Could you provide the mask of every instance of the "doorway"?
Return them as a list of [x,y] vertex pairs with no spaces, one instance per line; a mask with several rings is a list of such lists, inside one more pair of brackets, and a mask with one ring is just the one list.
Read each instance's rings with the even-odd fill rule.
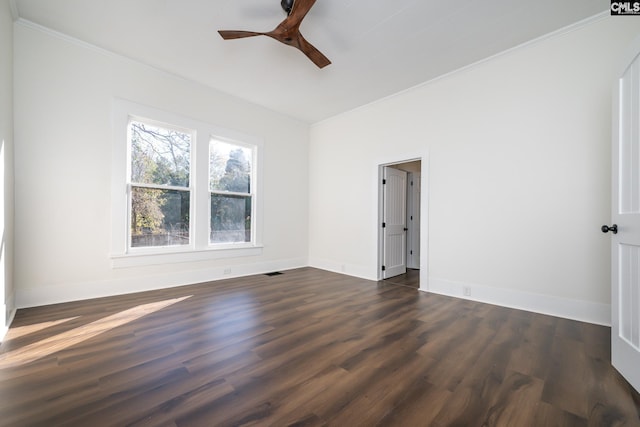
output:
[[421,201],[422,163],[421,159],[413,159],[395,163],[383,164],[379,165],[379,240],[379,263],[378,278],[392,283],[419,288],[420,284],[421,246],[420,242],[421,228]]

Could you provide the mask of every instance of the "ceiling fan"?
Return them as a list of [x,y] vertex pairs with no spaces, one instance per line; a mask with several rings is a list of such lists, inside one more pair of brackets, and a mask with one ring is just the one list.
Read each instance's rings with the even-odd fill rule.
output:
[[304,53],[310,60],[320,68],[330,65],[331,61],[305,39],[299,31],[299,26],[304,18],[316,1],[317,0],[281,0],[281,6],[288,15],[275,29],[269,32],[236,31],[218,30],[219,34],[226,40],[250,37],[263,35],[268,36],[280,42],[298,49]]

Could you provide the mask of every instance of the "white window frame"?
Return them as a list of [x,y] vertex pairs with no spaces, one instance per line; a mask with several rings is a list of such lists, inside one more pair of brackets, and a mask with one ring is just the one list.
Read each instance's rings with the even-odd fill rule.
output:
[[[189,248],[193,249],[193,240],[195,234],[193,221],[189,221],[189,245],[174,245],[147,247],[135,247],[131,246],[131,238],[130,234],[131,226],[131,195],[133,187],[166,190],[189,191],[190,207],[189,215],[190,219],[194,217],[194,207],[195,197],[194,197],[196,186],[194,177],[195,167],[195,156],[194,149],[196,145],[197,134],[195,129],[190,129],[177,126],[171,123],[165,123],[152,119],[135,115],[129,115],[127,122],[127,135],[126,139],[127,149],[126,165],[127,193],[127,253],[136,254],[161,253],[170,253],[174,252],[178,249],[184,250]],[[132,183],[131,178],[132,153],[129,141],[131,140],[130,125],[132,121],[136,121],[148,125],[180,132],[191,135],[190,150],[189,182],[187,187],[138,183]]]
[[[240,196],[244,197],[250,196],[252,200],[251,219],[251,242],[255,241],[256,235],[256,225],[254,221],[256,217],[256,195],[255,184],[258,182],[256,174],[256,167],[258,159],[258,151],[255,145],[244,142],[211,135],[208,141],[215,140],[251,150],[251,165],[250,188],[250,193],[241,193],[218,191],[211,191],[209,187],[209,182],[207,179],[207,186],[209,202],[208,204],[209,210],[209,218],[211,218],[211,192],[221,195]],[[247,242],[241,242],[239,243],[209,243],[210,247],[219,249],[232,248],[250,244]],[[210,219],[209,221],[209,236],[211,232]],[[210,155],[209,144],[208,145],[208,155]]]
[[[169,112],[120,99],[115,99],[113,105],[113,138],[111,220],[111,252],[110,257],[113,268],[120,268],[170,263],[191,262],[245,256],[257,256],[262,254],[262,153],[263,143],[261,138],[194,120]],[[191,145],[190,186],[191,191],[190,214],[190,245],[130,248],[129,237],[130,230],[129,197],[130,186],[129,179],[130,160],[129,153],[128,126],[131,119],[155,125],[186,131],[194,135]],[[209,244],[210,225],[209,158],[209,143],[212,138],[252,149],[252,201],[251,242],[223,244]]]

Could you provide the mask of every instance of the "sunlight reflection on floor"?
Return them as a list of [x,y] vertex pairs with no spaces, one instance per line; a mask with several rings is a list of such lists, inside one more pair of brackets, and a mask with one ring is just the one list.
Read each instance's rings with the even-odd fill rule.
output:
[[[132,308],[106,317],[26,346],[0,355],[0,370],[29,363],[70,347],[93,337],[162,309],[191,297],[191,295],[178,298],[161,301],[137,306]],[[63,319],[67,321],[71,319]]]
[[16,339],[29,334],[43,330],[47,328],[61,324],[78,318],[79,316],[72,317],[53,321],[45,322],[29,325],[18,327],[12,327],[7,335],[6,340],[11,340]]

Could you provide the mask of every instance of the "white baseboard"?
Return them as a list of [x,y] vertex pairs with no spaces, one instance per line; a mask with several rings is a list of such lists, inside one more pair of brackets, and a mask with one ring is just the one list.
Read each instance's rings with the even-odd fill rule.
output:
[[[421,290],[434,293],[512,308],[543,314],[575,320],[601,325],[610,326],[611,322],[611,308],[609,304],[605,304],[581,300],[576,300],[501,288],[497,288],[474,284],[457,282],[441,279],[430,278],[427,286],[421,286]],[[465,288],[470,291],[470,295],[464,295]]]
[[314,258],[309,258],[309,266],[314,268],[347,275],[368,280],[376,281],[377,278],[371,276],[371,269],[356,265],[340,263],[338,262],[324,259]]
[[34,287],[30,288],[19,288],[16,292],[16,307],[25,308],[74,301],[118,295],[168,288],[205,282],[214,281],[304,267],[308,265],[306,258],[294,259],[273,261],[231,266],[231,273],[225,274],[226,268],[222,267],[194,270],[186,272],[182,271],[171,274],[154,275],[92,282],[87,282]]

